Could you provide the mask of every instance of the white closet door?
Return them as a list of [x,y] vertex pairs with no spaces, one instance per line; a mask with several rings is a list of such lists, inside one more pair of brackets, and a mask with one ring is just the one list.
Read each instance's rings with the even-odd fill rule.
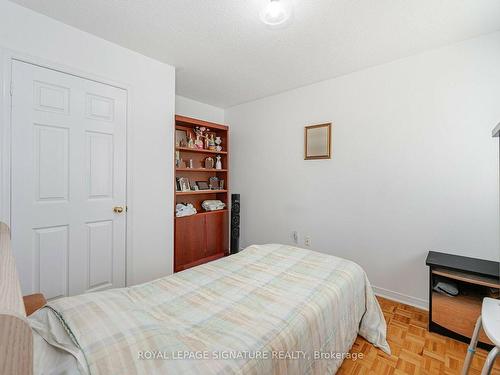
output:
[[[12,106],[12,197],[11,215],[12,245],[17,262],[24,295],[41,291],[49,299],[125,285],[126,253],[126,112],[127,94],[125,90],[23,62],[14,61],[12,68],[13,91]],[[123,207],[123,213],[114,212],[115,207]]]

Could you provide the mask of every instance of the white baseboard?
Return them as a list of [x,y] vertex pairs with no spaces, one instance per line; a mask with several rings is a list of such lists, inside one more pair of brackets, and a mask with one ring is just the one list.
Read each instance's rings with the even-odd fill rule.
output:
[[428,300],[423,299],[406,295],[401,293],[388,290],[380,287],[372,286],[373,290],[376,295],[398,302],[402,303],[422,309],[428,311]]

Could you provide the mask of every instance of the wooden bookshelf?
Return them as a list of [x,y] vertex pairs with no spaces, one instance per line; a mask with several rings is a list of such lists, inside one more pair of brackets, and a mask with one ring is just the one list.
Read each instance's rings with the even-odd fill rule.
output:
[[[187,117],[175,115],[175,138],[176,144],[174,156],[175,175],[174,184],[174,203],[191,203],[198,210],[195,215],[179,217],[174,217],[175,227],[174,234],[174,272],[176,272],[217,259],[229,254],[229,126]],[[210,129],[209,133],[221,139],[222,150],[206,149],[207,145],[204,141],[203,149],[190,147],[185,144],[179,144],[180,135],[185,133],[188,138],[196,139],[195,127],[203,127]],[[178,178],[183,178],[189,180],[190,188],[202,180],[208,184],[211,177],[216,177],[224,181],[223,189],[211,190],[194,190],[180,191],[177,182]],[[220,200],[226,204],[225,210],[205,211],[202,207],[203,200]],[[216,161],[216,156],[220,156],[222,164],[222,169],[209,168],[205,168],[205,159],[209,157]]]

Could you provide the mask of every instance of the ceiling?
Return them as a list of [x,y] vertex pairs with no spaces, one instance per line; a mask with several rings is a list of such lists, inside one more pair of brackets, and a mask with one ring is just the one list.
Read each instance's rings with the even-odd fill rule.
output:
[[500,0],[289,0],[293,7],[293,19],[285,28],[270,29],[259,20],[259,13],[269,0],[14,0],[14,2],[93,34],[156,59],[176,66],[177,94],[224,108],[401,58],[429,49],[500,29]]

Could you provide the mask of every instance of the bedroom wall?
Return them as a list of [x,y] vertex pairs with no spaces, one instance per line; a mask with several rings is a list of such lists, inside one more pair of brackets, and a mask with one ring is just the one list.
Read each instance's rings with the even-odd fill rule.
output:
[[217,123],[224,123],[224,109],[210,105],[188,98],[176,94],[175,101],[175,113],[181,115]]
[[[304,236],[311,236],[311,249],[351,259],[363,266],[378,293],[415,305],[427,307],[428,273],[424,260],[429,249],[494,260],[499,260],[499,223],[498,140],[491,138],[491,131],[500,119],[500,32],[467,41],[227,109],[224,116],[232,131],[232,192],[242,193],[242,245],[276,242],[292,244],[291,232],[296,229],[300,233],[299,246],[304,247]],[[304,125],[333,122],[333,156],[331,160],[303,161]]]
[[[128,188],[129,206],[128,219],[131,223],[131,235],[129,265],[128,284],[138,283],[172,273],[173,267],[173,201],[173,167],[171,162],[173,153],[173,120],[175,100],[175,71],[173,67],[146,57],[4,0],[0,0],[0,55],[9,49],[49,61],[129,86],[130,113],[128,119],[129,140],[128,151],[132,183]],[[8,83],[0,81],[3,89],[1,95],[8,95]],[[0,206],[0,212],[5,212]]]

